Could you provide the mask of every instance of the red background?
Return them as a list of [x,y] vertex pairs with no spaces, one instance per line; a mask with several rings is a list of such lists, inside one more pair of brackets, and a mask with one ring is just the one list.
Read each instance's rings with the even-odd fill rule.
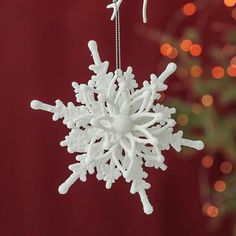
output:
[[[156,211],[150,217],[143,213],[138,195],[130,195],[129,190],[129,185],[120,179],[109,191],[105,189],[104,182],[97,182],[94,176],[89,176],[87,183],[77,182],[66,196],[59,195],[57,191],[58,186],[70,175],[67,165],[74,162],[74,156],[67,153],[66,148],[62,149],[58,144],[69,131],[59,122],[53,123],[50,115],[43,112],[36,112],[30,109],[29,104],[32,99],[38,99],[51,104],[58,98],[65,102],[74,101],[74,93],[71,85],[71,81],[86,82],[92,74],[87,67],[93,62],[86,44],[91,39],[95,39],[98,43],[102,58],[111,62],[110,70],[114,70],[114,24],[109,21],[111,13],[104,7],[110,2],[103,0],[0,0],[0,68],[1,90],[1,146],[1,201],[0,218],[1,222],[0,235],[7,236],[40,236],[65,235],[70,236],[81,235],[85,236],[128,235],[190,236],[220,235],[225,236],[230,235],[230,227],[220,227],[214,234],[209,231],[207,218],[202,215],[198,178],[199,164],[203,153],[199,152],[192,158],[180,158],[174,152],[167,155],[168,172],[149,170],[149,180],[152,186],[148,193]],[[141,23],[142,0],[130,0],[122,5],[122,36],[123,66],[132,65],[136,74],[137,80],[141,82],[148,77],[150,73],[159,73],[164,68],[156,68],[157,62],[160,57],[158,45],[148,41],[135,32],[135,25]],[[175,10],[187,1],[159,0],[150,0],[148,12],[149,23],[147,27],[163,28]]]

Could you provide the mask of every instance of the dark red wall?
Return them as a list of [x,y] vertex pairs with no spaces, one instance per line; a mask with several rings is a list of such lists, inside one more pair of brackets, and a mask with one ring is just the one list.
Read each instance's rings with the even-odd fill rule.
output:
[[[74,156],[67,153],[66,148],[62,149],[58,144],[69,131],[59,122],[53,123],[50,115],[43,112],[37,112],[30,109],[29,104],[32,99],[38,99],[52,104],[58,98],[66,102],[75,101],[71,81],[86,82],[92,74],[87,68],[92,61],[87,45],[89,39],[94,39],[98,42],[102,59],[111,61],[111,69],[114,70],[114,24],[109,21],[111,13],[105,7],[110,1],[98,0],[0,0],[0,56],[1,104],[1,155],[0,236],[77,236],[139,235],[180,236],[208,236],[206,218],[202,216],[199,193],[198,172],[199,164],[202,153],[198,153],[195,157],[186,159],[178,157],[175,153],[167,153],[168,172],[149,170],[149,177],[152,187],[149,191],[150,198],[155,208],[155,212],[150,216],[143,214],[138,195],[129,194],[129,185],[122,180],[118,181],[110,191],[106,190],[103,182],[98,182],[93,175],[89,177],[87,183],[77,182],[66,196],[59,195],[57,191],[58,186],[70,175],[67,165],[74,162]],[[146,40],[134,31],[135,25],[141,22],[141,0],[130,0],[124,3],[122,9],[122,32],[123,66],[132,65],[139,82],[147,79],[150,73],[157,73],[161,72],[156,67],[159,56],[158,45]],[[149,7],[148,11],[149,23],[148,27],[163,27],[177,8],[186,1],[160,0],[149,0]],[[231,235],[225,231],[222,235]]]

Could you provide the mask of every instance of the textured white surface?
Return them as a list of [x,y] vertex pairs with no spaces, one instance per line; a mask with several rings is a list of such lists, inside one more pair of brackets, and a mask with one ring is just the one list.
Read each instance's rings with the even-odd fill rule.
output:
[[[113,0],[113,3],[112,3],[106,6],[108,7],[106,8],[113,9],[113,11],[112,15],[111,20],[114,20],[116,16],[118,9],[119,11],[120,6],[123,1],[124,0]],[[143,21],[145,23],[147,23],[147,4],[148,0],[143,0],[143,7],[142,11]]]
[[168,88],[164,81],[177,69],[175,63],[170,63],[162,74],[158,77],[152,73],[150,81],[143,81],[143,87],[139,89],[130,66],[124,73],[120,70],[116,70],[115,73],[108,72],[109,63],[101,61],[95,41],[90,41],[88,45],[93,57],[94,63],[88,68],[95,73],[87,84],[83,84],[71,83],[75,91],[78,104],[76,106],[71,102],[65,105],[59,100],[56,101],[56,105],[52,106],[35,100],[31,102],[31,107],[36,110],[42,110],[53,113],[53,120],[63,119],[63,123],[71,130],[68,136],[61,142],[61,146],[67,147],[69,153],[77,153],[76,160],[78,162],[68,167],[72,172],[71,176],[59,187],[59,192],[64,195],[76,180],[86,181],[86,175],[96,173],[97,180],[105,180],[107,189],[111,188],[112,184],[122,175],[127,182],[131,183],[130,193],[139,193],[145,214],[151,214],[154,210],[147,197],[146,190],[150,188],[150,184],[146,182],[147,174],[143,169],[143,164],[147,167],[153,167],[157,169],[166,170],[165,159],[161,152],[164,150],[168,150],[172,147],[179,152],[182,146],[188,146],[199,150],[205,147],[201,141],[194,141],[183,138],[183,131],[173,133],[173,128],[176,123],[170,116],[175,113],[175,109],[166,107],[156,102],[161,96],[160,93]]

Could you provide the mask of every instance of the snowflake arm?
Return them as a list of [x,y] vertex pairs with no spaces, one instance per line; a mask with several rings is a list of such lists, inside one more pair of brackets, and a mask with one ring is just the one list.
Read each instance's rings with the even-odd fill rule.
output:
[[130,193],[133,194],[138,193],[143,206],[143,209],[146,214],[150,214],[153,212],[153,208],[148,199],[146,192],[146,190],[150,188],[151,186],[150,184],[145,181],[145,180],[148,176],[148,174],[147,173],[143,171],[142,164],[143,164],[142,159],[137,157],[137,160],[135,161],[133,167],[132,165],[133,170],[129,176],[126,179],[127,182],[132,182],[131,185]]
[[107,97],[114,96],[115,94],[116,87],[115,82],[117,78],[117,75],[112,73],[113,72],[108,73],[109,62],[108,61],[102,62],[100,58],[100,56],[98,52],[97,44],[95,41],[91,40],[90,42],[89,40],[88,46],[92,54],[92,59],[93,57],[94,64],[89,66],[89,69],[95,73],[96,74],[92,76],[92,78],[89,82],[89,86],[93,88],[94,89],[95,87],[95,91],[102,96]]

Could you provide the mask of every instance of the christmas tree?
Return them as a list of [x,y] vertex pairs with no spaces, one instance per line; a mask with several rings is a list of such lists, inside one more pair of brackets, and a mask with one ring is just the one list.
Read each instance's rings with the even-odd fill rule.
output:
[[[227,216],[232,216],[236,214],[236,173],[233,168],[236,161],[236,85],[236,28],[235,24],[236,16],[236,0],[229,0],[209,1],[201,0],[199,1],[186,3],[175,13],[164,30],[152,29],[149,27],[141,25],[137,27],[137,32],[151,41],[156,42],[160,50],[163,60],[159,62],[158,67],[162,67],[166,62],[175,60],[178,65],[177,75],[180,80],[172,83],[171,89],[172,99],[169,94],[166,100],[170,105],[177,108],[177,118],[178,123],[189,137],[196,137],[204,141],[206,145],[205,154],[202,158],[202,166],[199,172],[199,177],[201,186],[202,204],[203,214],[212,219],[213,226],[217,226],[219,222]],[[236,218],[232,217],[234,222],[235,230],[234,235],[236,235]],[[175,96],[176,93],[183,96]]]

